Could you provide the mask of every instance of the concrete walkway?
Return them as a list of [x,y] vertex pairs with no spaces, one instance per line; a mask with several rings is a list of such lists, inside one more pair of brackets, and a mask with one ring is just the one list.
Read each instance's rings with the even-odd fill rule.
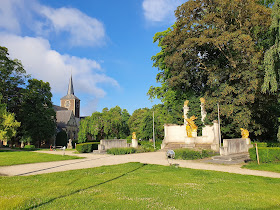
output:
[[[24,176],[47,173],[79,169],[97,167],[107,165],[112,165],[125,163],[132,162],[138,162],[150,164],[155,164],[168,166],[170,164],[167,159],[164,152],[139,153],[135,154],[125,155],[117,155],[117,156],[105,154],[95,154],[91,153],[87,154],[75,154],[71,151],[66,151],[65,154],[70,155],[85,157],[85,159],[81,159],[61,161],[29,164],[19,165],[0,167],[0,174],[10,176]],[[239,174],[259,176],[275,178],[280,178],[280,173],[243,169],[240,167],[243,165],[223,165],[204,163],[200,161],[180,160],[172,160],[171,163],[175,164],[179,164],[179,167],[189,168],[196,169],[209,170]],[[63,154],[63,151],[37,151],[40,152],[52,154]]]

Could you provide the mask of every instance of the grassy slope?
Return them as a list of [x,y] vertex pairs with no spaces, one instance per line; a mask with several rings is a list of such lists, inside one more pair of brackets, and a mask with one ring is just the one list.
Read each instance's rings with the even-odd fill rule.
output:
[[154,165],[145,165],[138,163],[130,163],[112,166],[105,166],[97,168],[70,171],[48,174],[37,175],[25,177],[0,177],[0,206],[4,209],[27,209],[35,207],[42,209],[144,209],[148,208],[163,209],[225,209],[280,208],[280,202],[279,198],[280,190],[280,179],[267,178],[252,176],[231,174],[227,173],[179,168]]
[[0,150],[0,166],[6,166],[22,164],[30,163],[47,162],[53,161],[68,160],[73,159],[77,159],[80,157],[70,156],[66,156],[49,154],[39,153],[27,151],[14,151],[4,150]]
[[262,163],[259,165],[258,166],[257,162],[251,162],[248,164],[241,167],[244,168],[255,170],[259,170],[268,171],[276,172],[280,173],[280,162],[268,163]]

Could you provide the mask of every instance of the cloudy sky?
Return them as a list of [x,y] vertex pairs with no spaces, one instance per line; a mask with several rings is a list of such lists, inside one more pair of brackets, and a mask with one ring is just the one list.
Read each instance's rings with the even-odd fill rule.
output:
[[152,67],[151,57],[159,51],[157,44],[153,42],[153,37],[156,32],[165,30],[175,22],[174,10],[185,1],[181,0],[87,0],[80,1],[72,0],[0,0],[0,45],[7,47],[11,58],[20,59],[28,74],[33,77],[50,83],[52,90],[54,104],[60,105],[60,98],[66,95],[69,79],[72,71],[75,95],[81,99],[81,115],[90,115],[95,111],[100,111],[105,107],[111,108],[118,105],[123,109],[127,109],[130,113],[139,108],[150,107],[160,101],[149,101],[147,93],[151,85],[157,85],[155,80],[158,70]]

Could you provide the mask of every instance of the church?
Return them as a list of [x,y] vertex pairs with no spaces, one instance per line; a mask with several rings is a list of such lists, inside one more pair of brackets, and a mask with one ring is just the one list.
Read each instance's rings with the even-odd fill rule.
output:
[[67,135],[67,139],[77,140],[80,120],[80,99],[74,95],[74,90],[72,78],[72,74],[69,81],[68,89],[67,94],[68,95],[66,95],[60,99],[60,106],[56,106],[56,105],[53,106],[56,113],[57,134],[58,133],[62,131],[65,131]]

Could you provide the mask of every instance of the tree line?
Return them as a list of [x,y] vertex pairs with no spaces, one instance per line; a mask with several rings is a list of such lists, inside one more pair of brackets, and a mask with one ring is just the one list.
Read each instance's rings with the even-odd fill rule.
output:
[[141,108],[136,110],[130,115],[126,109],[122,109],[118,106],[111,108],[112,109],[105,108],[100,112],[94,112],[92,115],[81,120],[79,129],[78,138],[79,143],[85,142],[89,140],[93,140],[98,141],[102,139],[132,139],[132,132],[136,132],[137,138],[144,140],[148,140],[153,138],[153,116],[154,114],[155,136],[156,140],[162,140],[164,137],[164,129],[163,125],[166,123],[171,123],[174,121],[173,117],[169,113],[167,109],[161,104],[152,107],[151,109],[147,108]]

